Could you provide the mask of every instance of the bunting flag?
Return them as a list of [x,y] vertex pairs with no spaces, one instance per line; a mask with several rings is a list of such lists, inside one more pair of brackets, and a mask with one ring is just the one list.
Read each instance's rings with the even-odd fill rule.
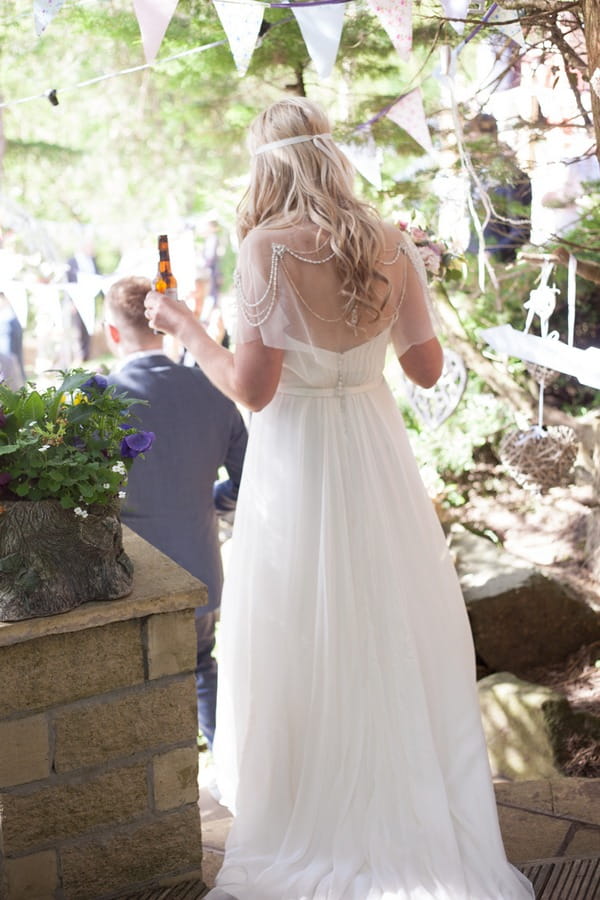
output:
[[63,5],[64,0],[34,0],[33,6],[34,24],[38,38],[42,34]]
[[507,20],[514,20],[517,16],[516,10],[508,10],[497,6],[490,14],[487,19],[488,23],[493,23],[497,29],[522,47],[525,47],[525,40],[520,23],[512,21],[508,24]]
[[214,0],[214,5],[226,34],[238,73],[240,77],[246,74],[253,53],[256,46],[263,18],[265,6],[261,3],[251,0],[245,3],[220,2],[220,0]]
[[318,74],[322,78],[328,78],[331,74],[336,59],[341,37],[346,4],[340,4],[313,7],[308,10],[303,10],[297,7],[293,7],[293,13],[297,21],[306,46]]
[[428,152],[433,152],[433,146],[427,124],[423,105],[421,89],[416,88],[401,98],[384,114],[406,132]]
[[[469,0],[440,0],[445,14],[450,20],[464,20],[467,16],[470,4]],[[465,25],[464,21],[450,21],[451,26],[459,33],[463,33]]]
[[336,142],[337,146],[346,156],[357,171],[379,191],[382,187],[381,173],[382,151],[375,143],[370,130],[362,132],[360,139],[353,143],[344,144]]
[[169,24],[176,8],[178,0],[133,0],[134,8],[141,34],[145,57],[148,64],[153,64]]
[[378,18],[399,55],[403,59],[409,59],[412,47],[412,0],[368,0],[369,5]]

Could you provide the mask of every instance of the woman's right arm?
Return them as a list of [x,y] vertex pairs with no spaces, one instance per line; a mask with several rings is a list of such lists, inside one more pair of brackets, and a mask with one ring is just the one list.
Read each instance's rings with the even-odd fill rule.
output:
[[186,305],[152,290],[145,299],[146,315],[150,327],[173,335],[186,347],[211,382],[228,397],[255,412],[259,411],[270,402],[274,395],[280,379],[283,359],[283,350],[265,346],[260,339],[238,345],[234,354],[213,340]]

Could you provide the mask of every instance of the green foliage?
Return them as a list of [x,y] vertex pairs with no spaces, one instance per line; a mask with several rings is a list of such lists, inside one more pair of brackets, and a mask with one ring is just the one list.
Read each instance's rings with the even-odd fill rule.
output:
[[496,445],[498,434],[513,424],[510,412],[500,398],[481,390],[482,386],[472,377],[468,382],[467,388],[459,405],[453,414],[434,431],[419,426],[410,428],[412,445],[418,460],[424,465],[433,466],[443,482],[451,481],[474,467],[474,450],[488,444]]
[[85,507],[110,504],[121,494],[126,483],[126,476],[135,456],[152,445],[153,434],[138,431],[130,422],[132,415],[130,408],[135,401],[107,386],[104,377],[78,369],[63,373],[59,385],[40,390],[30,383],[16,392],[0,383],[0,495],[5,499],[43,500],[58,499],[63,507],[77,509],[79,515],[87,515]]

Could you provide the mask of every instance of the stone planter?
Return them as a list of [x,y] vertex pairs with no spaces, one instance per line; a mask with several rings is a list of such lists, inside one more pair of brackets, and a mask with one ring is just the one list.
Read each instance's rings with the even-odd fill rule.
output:
[[86,517],[79,516],[71,509],[65,511],[57,500],[4,502],[0,504],[0,621],[9,622],[61,613],[92,600],[113,600],[128,595],[132,588],[133,566],[123,548],[121,524],[117,506],[92,508]]

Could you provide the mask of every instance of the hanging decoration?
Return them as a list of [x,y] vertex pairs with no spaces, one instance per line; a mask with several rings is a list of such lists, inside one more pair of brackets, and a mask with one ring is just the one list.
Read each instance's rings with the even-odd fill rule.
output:
[[412,0],[367,0],[370,6],[388,35],[394,47],[402,59],[408,59],[412,49]]
[[[499,457],[507,471],[522,487],[535,492],[543,492],[567,482],[578,451],[578,441],[575,431],[568,426],[544,426],[543,419],[545,388],[560,374],[554,368],[528,363],[527,368],[538,385],[538,423],[525,430],[513,429],[505,435],[499,447]],[[529,298],[524,305],[527,312],[524,334],[527,335],[535,317],[540,318],[540,340],[549,340],[552,345],[559,344],[557,331],[549,333],[549,319],[555,309],[557,288],[548,284],[554,263],[547,259],[542,262],[539,286],[531,290]],[[569,284],[569,307],[568,346],[572,346],[574,331],[574,284]]]
[[239,77],[246,74],[254,50],[256,46],[263,18],[265,6],[261,3],[255,2],[241,3],[221,2],[221,0],[212,0],[228,40]]
[[325,5],[307,10],[303,10],[299,7],[294,7],[293,12],[298,24],[307,49],[320,78],[327,78],[331,75],[338,52],[344,20],[345,10],[345,4]]
[[155,59],[165,34],[176,8],[178,0],[133,0],[134,8],[141,34],[145,57],[148,64],[153,63]]
[[436,429],[455,411],[463,395],[466,386],[467,372],[462,358],[452,349],[445,347],[443,351],[444,359],[443,369],[440,377],[434,386],[428,389],[422,388],[402,374],[404,389],[407,400],[412,408],[427,427],[431,429]]
[[507,324],[485,329],[480,332],[481,337],[497,352],[516,357],[524,361],[574,377],[583,385],[600,390],[600,347],[578,348],[574,347],[576,258],[570,255],[568,270],[568,293],[567,297],[568,317],[567,342],[561,341],[557,332],[548,332],[547,319],[554,308],[556,288],[547,286],[548,274],[552,267],[551,263],[544,263],[541,278],[546,280],[532,292],[526,304],[529,326],[535,315],[539,316],[542,332],[539,337],[528,332],[528,323],[522,332]]
[[506,434],[499,447],[499,457],[507,472],[520,486],[535,493],[544,493],[551,488],[568,483],[569,477],[578,452],[578,443],[576,433],[568,426],[559,425],[542,428],[534,426],[525,431],[515,430]]
[[417,88],[404,95],[388,109],[385,115],[406,132],[429,153],[433,152],[433,146],[425,116],[421,88]]
[[63,5],[64,0],[34,0],[33,5],[34,26],[38,38],[42,34]]

